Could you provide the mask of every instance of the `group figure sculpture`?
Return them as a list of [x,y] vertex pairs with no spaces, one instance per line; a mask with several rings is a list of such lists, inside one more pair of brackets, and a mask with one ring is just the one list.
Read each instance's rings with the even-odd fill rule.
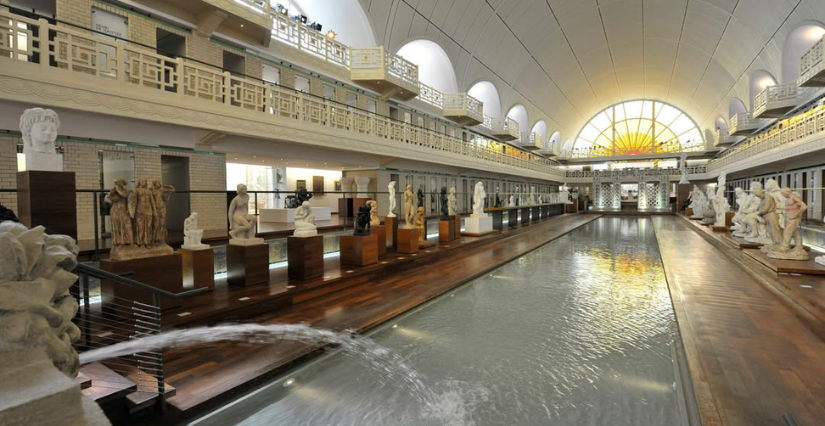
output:
[[315,215],[312,211],[309,201],[304,201],[301,206],[297,208],[293,215],[295,228],[293,236],[303,238],[317,236],[317,228],[315,224]]
[[228,211],[228,219],[230,223],[230,229],[229,233],[230,239],[230,244],[237,245],[246,245],[259,244],[263,243],[263,238],[255,238],[257,219],[254,215],[248,213],[249,205],[249,196],[247,192],[247,188],[245,184],[237,184],[237,194],[230,204]]
[[418,206],[417,212],[414,216],[413,220],[414,226],[418,231],[418,238],[420,247],[424,246],[426,238],[426,227],[425,210],[423,206]]
[[304,202],[309,201],[313,197],[312,193],[308,192],[305,188],[300,188],[302,189],[297,190],[294,195],[287,196],[285,199],[286,208],[298,208],[303,205]]
[[708,203],[707,197],[705,195],[699,188],[698,186],[694,185],[693,189],[690,193],[688,200],[690,201],[689,208],[691,208],[693,213],[691,218],[696,219],[702,219],[704,212]]
[[355,227],[353,235],[358,236],[367,236],[371,235],[371,223],[370,219],[372,207],[368,204],[363,204],[365,205],[360,206],[357,213],[355,221]]
[[[799,194],[793,192],[789,187],[780,189],[780,195],[785,199],[784,208],[782,212],[784,219],[784,229],[781,235],[775,235],[773,239],[776,243],[763,246],[762,250],[767,253],[768,257],[780,259],[795,260],[807,260],[809,256],[803,245],[799,226],[803,213],[807,210],[807,206]],[[779,217],[779,208],[777,208],[777,220]]]
[[[146,177],[139,178],[135,190],[128,190],[126,181],[122,179],[117,179],[104,201],[111,205],[110,210],[112,226],[112,239],[113,249],[110,257],[114,260],[120,260],[164,254],[171,254],[172,250],[165,242],[166,234],[165,222],[166,214],[166,204],[175,190],[171,185],[162,185],[159,180],[153,180],[151,188],[148,184]],[[130,250],[125,247],[133,247],[137,250]]]

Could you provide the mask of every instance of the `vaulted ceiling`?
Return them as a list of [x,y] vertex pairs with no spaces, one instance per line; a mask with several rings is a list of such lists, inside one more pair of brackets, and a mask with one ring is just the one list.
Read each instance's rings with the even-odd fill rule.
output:
[[713,120],[720,115],[727,118],[729,99],[737,97],[749,105],[749,74],[763,68],[781,82],[781,59],[784,40],[800,24],[814,20],[825,23],[825,0],[360,0],[372,24],[377,40],[395,51],[411,40],[425,38],[439,43],[449,56],[456,71],[459,89],[465,91],[478,80],[490,80],[500,91],[503,111],[520,102],[527,107],[531,124],[541,119],[548,121],[548,134],[560,129],[563,140],[575,138],[580,128],[596,113],[618,101],[645,98],[668,102],[688,112],[702,128],[713,128]]

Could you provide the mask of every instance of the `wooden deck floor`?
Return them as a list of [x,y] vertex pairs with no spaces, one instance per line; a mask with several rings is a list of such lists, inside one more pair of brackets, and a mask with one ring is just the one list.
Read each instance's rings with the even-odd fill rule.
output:
[[783,425],[782,414],[791,412],[803,426],[825,424],[825,342],[815,329],[810,315],[786,301],[766,285],[752,277],[718,247],[704,239],[689,222],[677,216],[655,216],[653,221],[703,422],[705,426],[732,426]]
[[[599,217],[598,215],[564,215],[519,228],[525,232],[507,232],[485,244],[479,244],[452,253],[424,266],[399,274],[391,274],[314,299],[253,318],[250,322],[262,323],[293,323],[304,322],[317,327],[339,330],[366,330],[446,292],[494,268],[541,246]],[[171,409],[170,417],[183,412],[191,413],[207,408],[214,408],[214,404],[285,369],[294,361],[319,349],[303,344],[284,342],[276,345],[255,345],[228,343],[192,348],[170,349],[164,355],[167,381],[177,389],[177,395],[169,400]]]

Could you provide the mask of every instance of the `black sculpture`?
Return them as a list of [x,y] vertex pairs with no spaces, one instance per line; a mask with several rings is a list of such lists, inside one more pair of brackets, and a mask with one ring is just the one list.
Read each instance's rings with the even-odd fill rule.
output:
[[424,194],[422,189],[420,187],[417,191],[417,199],[418,203],[417,207],[424,207]]
[[435,210],[436,203],[435,202],[435,195],[436,193],[434,187],[431,191],[430,196],[430,202],[431,212],[434,212]]
[[355,221],[355,225],[354,236],[367,236],[371,235],[371,225],[370,221],[371,207],[368,203],[359,207]]
[[18,222],[19,221],[17,217],[13,211],[0,204],[0,222],[10,221],[14,222]]
[[441,213],[442,215],[441,220],[446,221],[450,221],[448,203],[447,188],[442,186],[440,195],[441,209]]
[[301,206],[304,201],[309,201],[313,195],[303,188],[296,191],[295,195],[290,195],[285,198],[285,202],[286,208],[297,208]]
[[494,207],[498,208],[502,207],[502,200],[501,200],[498,192],[496,192],[495,195],[495,203]]

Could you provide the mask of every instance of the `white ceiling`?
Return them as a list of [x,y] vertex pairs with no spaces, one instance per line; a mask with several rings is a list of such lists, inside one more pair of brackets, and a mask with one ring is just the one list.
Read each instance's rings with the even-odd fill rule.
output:
[[459,90],[466,91],[478,80],[490,80],[499,89],[503,111],[520,102],[527,107],[531,127],[537,120],[546,119],[549,132],[562,131],[562,140],[573,139],[584,124],[599,111],[619,101],[643,98],[668,102],[690,114],[702,129],[711,128],[717,115],[727,118],[729,99],[739,96],[748,106],[749,74],[763,68],[780,80],[782,49],[786,36],[800,24],[814,20],[825,22],[825,0],[359,0],[371,21],[377,40],[395,51],[409,41],[424,38],[437,42],[447,53],[456,69]]

